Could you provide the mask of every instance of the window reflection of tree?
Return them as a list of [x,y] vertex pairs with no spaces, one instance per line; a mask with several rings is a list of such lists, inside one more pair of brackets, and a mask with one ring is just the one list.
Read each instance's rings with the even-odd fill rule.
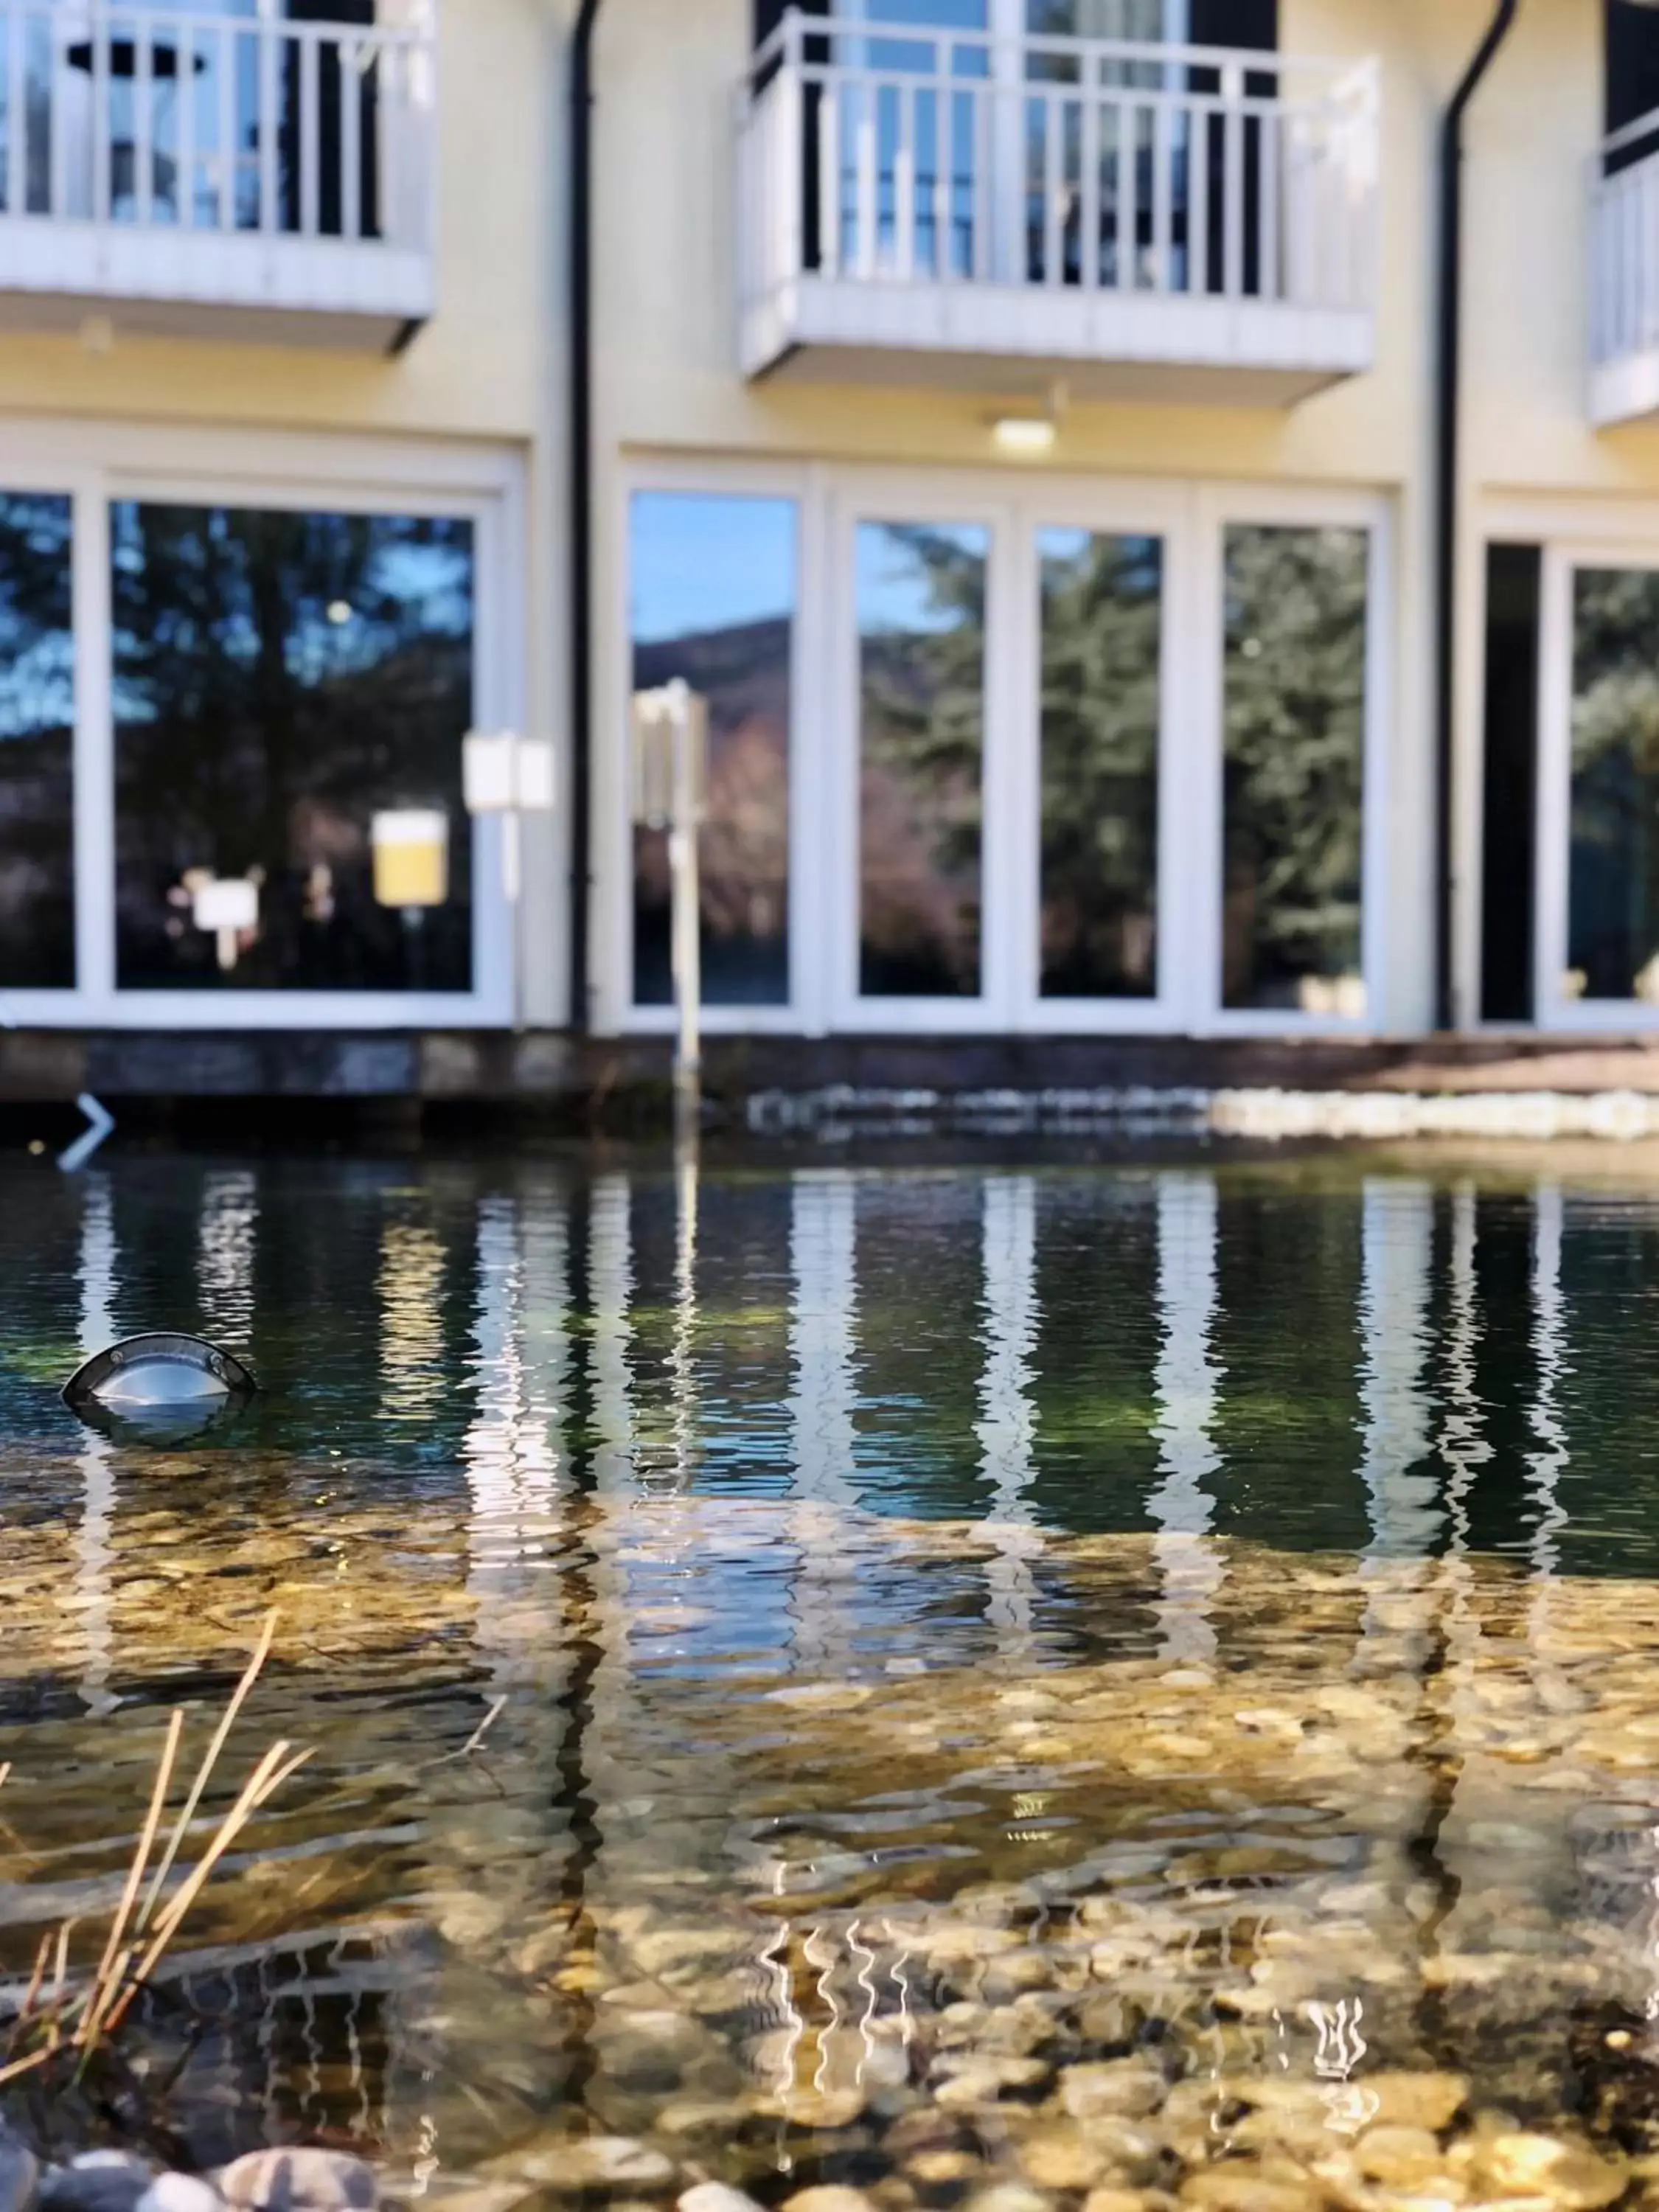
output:
[[1312,1012],[1360,1012],[1362,853],[1368,536],[1363,530],[1243,526],[1228,529],[1225,555],[1225,853],[1224,1003],[1231,1007],[1292,1007]]
[[[980,925],[987,537],[982,528],[866,523],[861,529],[866,563],[861,612],[861,989],[870,995],[977,995],[981,988]],[[919,590],[926,615],[905,614],[903,602]],[[886,586],[896,586],[902,599],[884,605]]]
[[[187,869],[207,866],[223,877],[263,871],[259,937],[227,979],[239,987],[464,990],[471,986],[470,849],[459,788],[460,741],[471,719],[472,526],[465,520],[177,507],[121,502],[112,514],[119,981],[126,988],[218,982],[211,939],[167,900]],[[418,961],[402,916],[374,902],[368,826],[375,811],[411,805],[440,807],[451,818],[449,901],[424,917]]]
[[1659,634],[1659,571],[1580,570],[1575,579],[1569,969],[1572,989],[1592,999],[1659,998],[1659,837],[1654,835],[1659,797],[1659,677],[1653,645]]
[[71,506],[67,496],[0,492],[0,987],[72,988],[75,980],[72,836],[74,654],[70,607]]
[[1042,542],[1042,987],[1045,997],[1146,996],[1156,992],[1155,955],[1162,547],[1156,538],[1103,537],[1067,531],[1044,532]]

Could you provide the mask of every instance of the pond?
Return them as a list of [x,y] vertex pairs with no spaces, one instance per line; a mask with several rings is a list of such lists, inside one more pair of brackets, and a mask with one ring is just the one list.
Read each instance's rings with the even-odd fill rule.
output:
[[[1474,1170],[1412,1160],[1175,1158],[1103,1166],[610,1166],[567,1160],[120,1158],[72,1181],[41,1164],[0,1170],[8,1261],[0,1279],[0,1975],[16,1985],[66,1917],[71,1961],[97,1955],[175,1705],[197,1755],[274,1607],[275,1648],[236,1724],[199,1835],[273,1739],[313,1750],[204,1890],[121,2043],[131,2094],[76,2111],[74,2126],[203,2166],[270,2140],[360,2148],[403,2196],[499,2211],[532,2193],[659,2206],[708,2177],[776,2203],[811,2185],[856,2187],[879,2208],[1054,2208],[1598,2205],[1659,2182],[1659,1182],[1611,1150]],[[248,1354],[266,1389],[237,1426],[172,1452],[121,1443],[76,1423],[55,1393],[83,1352],[154,1326],[201,1330]],[[66,2124],[21,2082],[1,2093],[37,2131]]]

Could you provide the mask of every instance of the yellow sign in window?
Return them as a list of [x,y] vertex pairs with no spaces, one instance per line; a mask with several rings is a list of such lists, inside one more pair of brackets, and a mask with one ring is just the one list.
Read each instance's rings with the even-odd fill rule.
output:
[[380,906],[404,909],[437,907],[445,903],[448,894],[448,818],[437,810],[401,809],[376,813],[371,825],[375,901]]

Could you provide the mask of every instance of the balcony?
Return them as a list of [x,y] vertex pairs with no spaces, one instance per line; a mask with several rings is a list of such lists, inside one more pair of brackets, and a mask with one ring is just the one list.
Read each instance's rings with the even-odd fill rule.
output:
[[76,0],[0,0],[0,329],[76,328],[97,317],[120,329],[383,350],[397,346],[433,312],[434,38],[424,16],[373,26],[287,21],[228,13],[78,5]]
[[1659,413],[1659,111],[1628,125],[1605,140],[1595,161],[1591,186],[1590,377],[1589,412],[1595,428],[1605,428]]
[[741,358],[744,374],[933,383],[1001,391],[1047,376],[1083,396],[1185,398],[1284,406],[1372,363],[1378,139],[1376,71],[1188,46],[1034,36],[1014,44],[939,27],[838,29],[793,12],[756,57],[740,95]]

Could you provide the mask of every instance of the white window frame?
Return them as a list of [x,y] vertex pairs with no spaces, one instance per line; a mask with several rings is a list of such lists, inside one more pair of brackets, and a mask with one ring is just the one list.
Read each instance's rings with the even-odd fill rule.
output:
[[1544,542],[1540,610],[1540,671],[1537,775],[1534,803],[1534,1026],[1549,1031],[1632,1033],[1659,1029],[1659,1007],[1638,1000],[1573,999],[1562,990],[1570,948],[1570,897],[1573,659],[1573,578],[1577,569],[1598,568],[1659,572],[1659,545],[1651,535],[1641,541],[1561,534]]
[[[602,672],[602,722],[615,741],[596,746],[596,1015],[603,1033],[659,1035],[672,1030],[673,1009],[632,1005],[633,862],[626,774],[630,656],[630,501],[641,490],[793,498],[799,532],[789,737],[791,1002],[783,1006],[706,1006],[705,1026],[712,1035],[1369,1035],[1386,1027],[1389,941],[1389,801],[1395,618],[1394,512],[1386,493],[1275,484],[1200,485],[1165,478],[1091,478],[1005,469],[949,470],[637,457],[618,471],[611,604],[617,611],[616,645]],[[1222,914],[1224,683],[1223,533],[1230,523],[1364,529],[1369,547],[1361,896],[1365,1012],[1357,1017],[1222,1007]],[[859,647],[856,600],[856,528],[861,520],[978,523],[988,531],[981,994],[975,998],[863,998],[860,994]],[[1160,536],[1164,546],[1157,997],[1093,1000],[1040,997],[1039,531],[1052,526]]]
[[0,489],[68,495],[72,502],[75,702],[73,805],[76,983],[71,990],[0,989],[0,1008],[19,1025],[187,1030],[391,1030],[510,1026],[516,1002],[514,925],[502,821],[483,817],[473,822],[473,982],[465,993],[263,990],[118,989],[116,979],[115,775],[109,510],[113,501],[463,517],[474,524],[473,723],[483,727],[524,726],[526,610],[508,580],[524,566],[525,507],[521,465],[510,452],[462,453],[415,441],[17,420],[0,425]]

